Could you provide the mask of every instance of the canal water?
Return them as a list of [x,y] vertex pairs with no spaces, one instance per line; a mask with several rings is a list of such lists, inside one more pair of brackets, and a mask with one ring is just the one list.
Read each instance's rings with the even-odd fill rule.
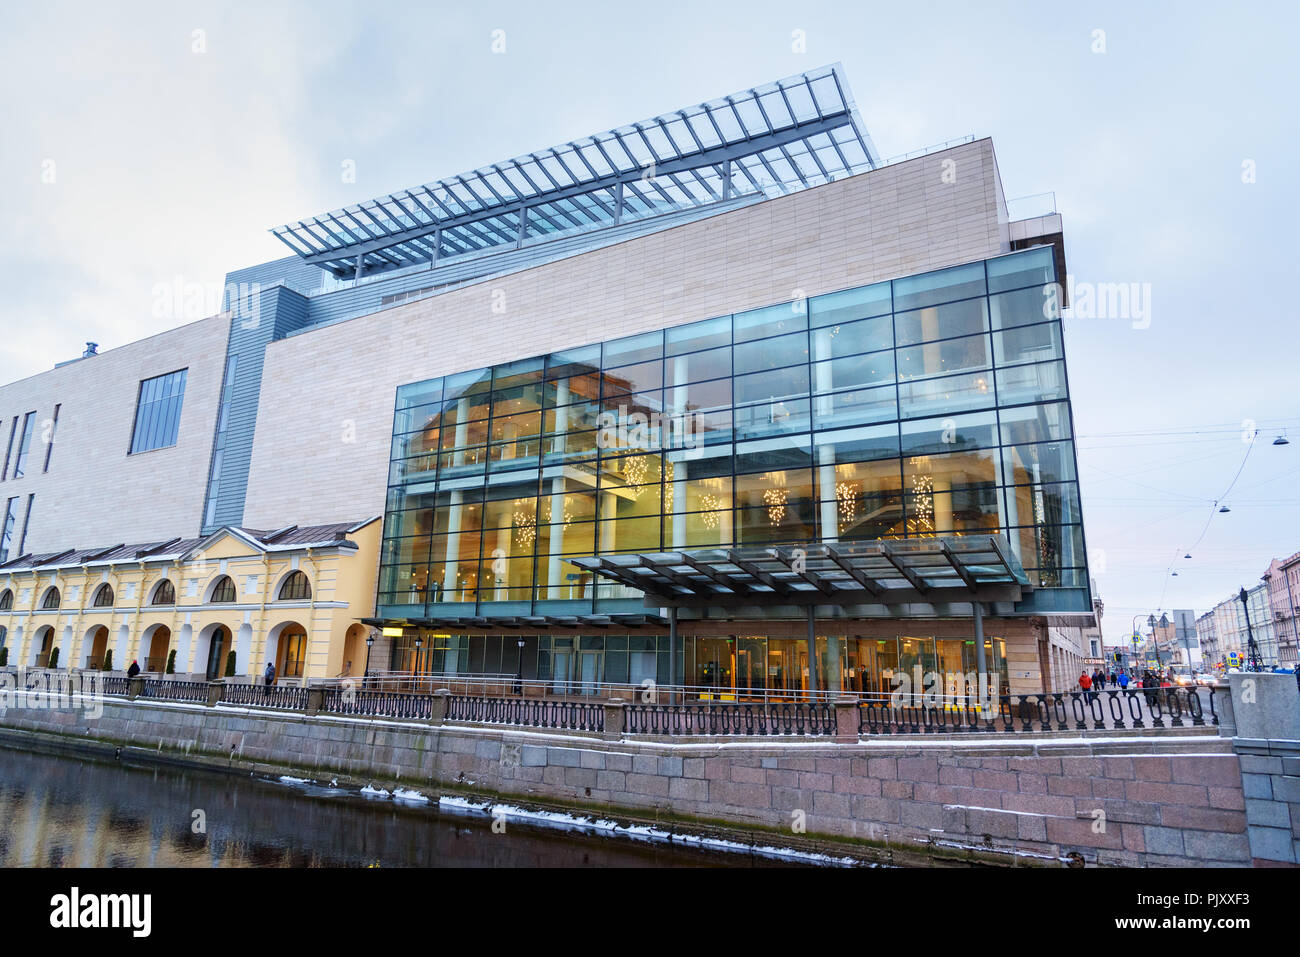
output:
[[[740,852],[702,850],[665,843],[506,819],[504,833],[494,833],[491,817],[397,800],[386,794],[370,796],[305,782],[275,781],[209,771],[121,762],[56,753],[13,750],[0,744],[0,867],[625,867],[774,866],[787,861]],[[206,832],[195,834],[194,821],[201,820]]]

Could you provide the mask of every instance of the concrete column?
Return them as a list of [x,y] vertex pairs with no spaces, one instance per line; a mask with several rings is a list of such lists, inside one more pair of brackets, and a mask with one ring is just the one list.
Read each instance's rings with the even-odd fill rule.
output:
[[818,686],[816,644],[815,606],[809,605],[807,609],[807,628],[806,645],[809,668],[808,688],[810,692],[819,690]]
[[[675,605],[668,609],[669,615],[669,684],[675,686],[677,682],[678,669],[678,609]],[[670,703],[677,703],[678,695],[675,691],[670,693]]]
[[[835,472],[835,448],[829,444],[817,448],[818,464],[817,486],[820,503],[820,537],[823,542],[835,543],[839,541],[837,484]],[[813,400],[815,418],[829,416],[834,402],[828,394],[834,387],[832,368],[828,362],[822,362],[814,366],[815,375],[814,390],[818,394]],[[831,327],[814,330],[814,359],[821,360],[829,359],[831,355]]]
[[841,637],[837,635],[828,635],[828,690],[837,694],[843,692]]

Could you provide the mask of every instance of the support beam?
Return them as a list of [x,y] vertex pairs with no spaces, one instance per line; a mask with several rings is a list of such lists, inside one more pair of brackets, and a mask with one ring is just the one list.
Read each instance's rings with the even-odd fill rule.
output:
[[[669,614],[669,682],[674,688],[677,684],[678,610],[676,606],[668,608]],[[677,704],[677,692],[673,690],[670,694],[670,703]]]
[[889,561],[907,580],[918,593],[924,594],[931,588],[906,563],[901,561],[889,545],[881,541],[877,546],[879,553]]

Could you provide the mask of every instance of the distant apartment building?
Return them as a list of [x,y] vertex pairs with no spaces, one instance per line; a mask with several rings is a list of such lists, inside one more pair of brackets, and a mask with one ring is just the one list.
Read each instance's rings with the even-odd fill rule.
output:
[[1221,670],[1231,666],[1230,658],[1235,654],[1244,665],[1249,655],[1249,639],[1253,634],[1262,666],[1270,668],[1280,664],[1279,644],[1267,588],[1263,583],[1248,590],[1246,604],[1235,594],[1218,603],[1210,612],[1196,620],[1194,627],[1202,648],[1202,654],[1207,665]]
[[1280,663],[1286,666],[1294,666],[1300,657],[1298,635],[1297,610],[1300,606],[1300,551],[1285,559],[1273,559],[1262,578],[1267,590],[1269,611],[1276,633]]

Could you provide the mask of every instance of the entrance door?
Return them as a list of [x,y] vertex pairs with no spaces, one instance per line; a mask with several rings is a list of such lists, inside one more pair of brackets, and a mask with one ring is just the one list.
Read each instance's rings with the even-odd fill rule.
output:
[[571,651],[555,649],[553,653],[552,675],[553,679],[553,693],[560,694],[569,693],[569,683]]
[[594,651],[581,651],[580,656],[580,693],[584,695],[593,695],[597,693],[599,678],[600,652]]
[[228,644],[228,635],[225,627],[218,627],[214,632],[211,638],[207,665],[205,673],[208,681],[213,680],[223,673],[222,665],[223,659],[223,653]]

